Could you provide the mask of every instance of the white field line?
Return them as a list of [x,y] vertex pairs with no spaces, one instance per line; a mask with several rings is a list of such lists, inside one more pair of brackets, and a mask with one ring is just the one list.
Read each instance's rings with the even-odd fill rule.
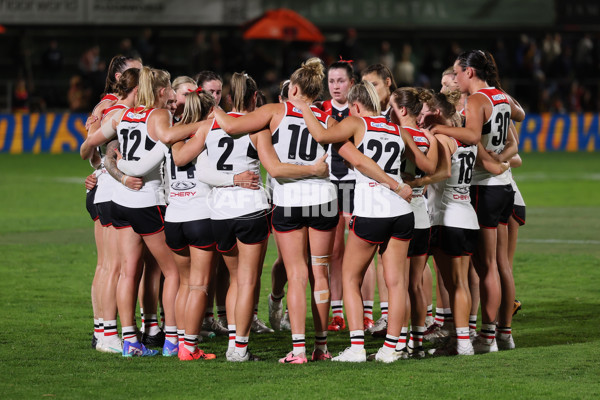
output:
[[[575,180],[573,176],[565,173],[556,173],[550,174],[542,172],[538,172],[532,173],[522,172],[514,175],[515,179],[517,183],[521,181],[564,181],[570,181]],[[600,173],[582,173],[575,178],[577,180],[581,180],[600,181]]]
[[52,180],[52,181],[60,183],[64,183],[79,184],[83,185],[86,177],[55,177],[50,179]]
[[554,239],[518,239],[517,241],[520,243],[530,243],[553,244],[600,244],[600,241],[596,240],[576,240]]

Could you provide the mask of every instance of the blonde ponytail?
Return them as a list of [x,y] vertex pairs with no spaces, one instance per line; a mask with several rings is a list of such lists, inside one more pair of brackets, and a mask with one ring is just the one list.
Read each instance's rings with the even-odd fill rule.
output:
[[298,69],[293,73],[290,79],[291,83],[298,86],[304,96],[308,97],[311,100],[317,99],[321,94],[323,87],[323,81],[325,78],[325,69],[321,60],[317,56],[309,59]]
[[374,87],[370,82],[366,81],[362,81],[352,86],[348,94],[348,102],[351,104],[358,102],[364,106],[368,110],[375,113],[377,115],[381,114],[380,100]]
[[137,97],[135,107],[144,106],[144,111],[154,107],[156,100],[161,89],[170,87],[170,75],[167,71],[154,69],[144,66],[140,72]]

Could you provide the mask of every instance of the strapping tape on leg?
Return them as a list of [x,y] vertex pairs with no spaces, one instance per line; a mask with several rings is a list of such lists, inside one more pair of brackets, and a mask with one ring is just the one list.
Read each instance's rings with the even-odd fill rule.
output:
[[330,291],[328,290],[320,290],[322,291],[317,291],[313,292],[316,304],[321,304],[329,302],[330,296]]
[[190,291],[194,290],[198,290],[201,291],[206,295],[208,295],[208,286],[203,286],[189,285],[189,289]]
[[323,266],[329,268],[330,264],[330,259],[331,255],[317,256],[311,255],[311,262],[312,266]]

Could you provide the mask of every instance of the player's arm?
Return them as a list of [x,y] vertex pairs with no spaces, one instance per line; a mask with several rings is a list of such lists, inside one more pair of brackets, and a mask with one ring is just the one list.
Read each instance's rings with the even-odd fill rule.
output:
[[107,152],[105,158],[105,168],[112,177],[126,186],[131,189],[135,190],[139,190],[143,185],[143,179],[130,176],[125,174],[117,168],[116,161],[117,156],[116,151],[118,147],[118,140],[114,140],[107,144]]
[[481,139],[481,134],[484,121],[484,111],[487,100],[485,96],[479,93],[475,93],[469,97],[465,107],[466,121],[465,127],[454,127],[443,125],[436,125],[431,128],[431,133],[436,135],[440,133],[454,138],[463,143],[470,145],[478,144]]
[[449,179],[451,175],[451,156],[456,150],[456,145],[455,141],[442,134],[440,134],[435,136],[439,143],[439,147],[438,160],[435,171],[431,175],[426,175],[420,178],[405,179],[405,183],[409,184],[412,187],[419,187]]
[[412,190],[409,185],[397,181],[392,178],[380,168],[378,164],[370,158],[361,153],[350,141],[344,141],[346,142],[334,144],[334,147],[337,151],[339,155],[349,162],[359,171],[363,174],[380,183],[386,185],[392,190],[407,201],[410,201],[412,194]]
[[214,114],[215,118],[222,129],[230,135],[235,135],[244,134],[250,132],[257,132],[268,128],[272,118],[272,116],[281,110],[282,104],[278,103],[267,104],[247,114],[237,117],[232,117],[220,109],[215,109]]
[[279,179],[284,178],[295,179],[304,178],[313,176],[318,177],[325,177],[329,176],[329,169],[328,165],[325,161],[327,153],[312,165],[298,165],[281,162],[273,146],[270,130],[263,130],[255,134],[257,149],[260,161],[272,178]]
[[404,142],[407,156],[416,166],[426,174],[431,174],[435,172],[437,164],[438,154],[437,141],[433,135],[429,135],[428,137],[430,144],[427,154],[423,153],[417,146],[412,137],[404,128],[400,128],[401,135]]
[[497,160],[488,153],[480,142],[478,145],[476,164],[481,166],[490,173],[495,175],[499,175],[505,172],[509,167],[508,162],[502,162]]
[[178,124],[172,127],[172,118],[170,112],[164,109],[160,109],[153,112],[152,118],[149,118],[148,125],[148,133],[151,138],[162,142],[169,145],[188,138],[202,126],[210,125],[213,122],[208,120],[186,124]]
[[140,177],[144,176],[157,167],[164,161],[165,155],[168,151],[168,147],[159,141],[154,146],[152,149],[137,160],[124,160],[117,148],[115,151],[117,158],[117,167],[124,173],[130,176]]
[[206,136],[210,127],[209,125],[206,125],[199,129],[193,137],[186,141],[180,141],[172,145],[172,154],[175,165],[180,166],[184,166],[199,156],[205,147]]
[[325,144],[343,142],[351,138],[357,133],[364,131],[365,128],[363,120],[354,116],[349,116],[339,123],[332,118],[328,118],[328,124],[327,128],[323,127],[321,123],[315,116],[310,108],[306,103],[298,101],[293,101],[292,104],[301,111],[309,131],[315,140],[320,143]]

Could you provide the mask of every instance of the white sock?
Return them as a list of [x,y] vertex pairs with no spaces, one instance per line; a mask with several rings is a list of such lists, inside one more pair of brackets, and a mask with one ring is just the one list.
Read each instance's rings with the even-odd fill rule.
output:
[[388,302],[380,302],[381,316],[382,318],[386,318],[387,320],[388,314]]
[[128,326],[122,327],[122,337],[124,341],[127,341],[131,343],[138,343],[138,341],[136,331],[136,327],[135,325],[133,326]]
[[293,355],[296,356],[303,353],[306,353],[305,342],[305,335],[303,334],[292,334],[293,348]]
[[350,331],[351,349],[355,351],[364,351],[364,330],[357,330],[353,331]]
[[402,327],[401,330],[400,336],[398,339],[397,345],[396,347],[396,351],[401,351],[406,349],[408,333],[408,327]]
[[228,325],[229,340],[228,345],[228,349],[235,348],[236,334],[236,325]]
[[331,302],[331,306],[333,317],[342,317],[343,319],[343,300],[332,300]]
[[177,327],[175,326],[165,326],[165,340],[167,340],[171,343],[173,344],[177,344],[178,342]]
[[373,309],[374,301],[363,301],[363,317],[369,318],[369,319],[373,320]]
[[385,341],[381,349],[382,349],[384,353],[389,354],[395,351],[396,349],[399,337],[393,336],[387,334],[385,340]]
[[186,349],[191,352],[193,353],[196,349],[198,341],[198,335],[185,335],[183,343]]
[[247,351],[248,345],[249,337],[236,336],[235,341],[235,352],[241,356],[245,356]]
[[487,344],[492,344],[495,339],[496,331],[496,326],[493,322],[492,324],[483,324],[481,325],[481,329],[479,335],[480,336],[484,339]]
[[146,314],[148,315],[144,315],[144,319],[145,333],[150,336],[154,336],[160,333],[160,330],[157,317],[157,314]]
[[469,327],[457,327],[456,329],[457,341],[457,349],[469,347],[471,344],[470,342]]

